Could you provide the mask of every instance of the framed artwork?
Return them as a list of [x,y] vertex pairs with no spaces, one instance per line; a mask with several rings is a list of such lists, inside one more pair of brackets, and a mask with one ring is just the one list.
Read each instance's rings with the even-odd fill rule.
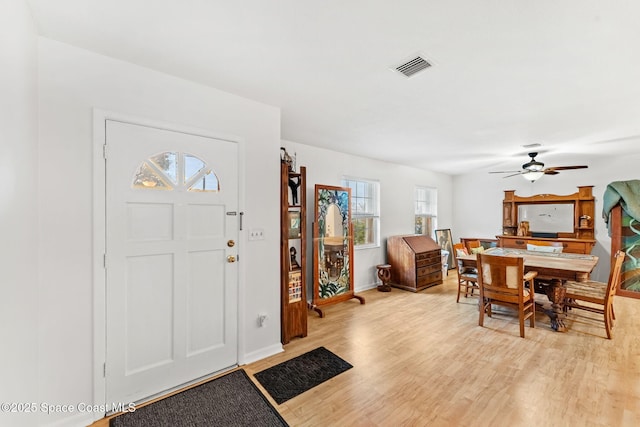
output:
[[301,238],[300,217],[300,211],[289,211],[288,214],[289,233],[289,238],[292,239]]
[[448,251],[447,263],[449,269],[457,268],[454,264],[451,230],[449,229],[436,229],[435,232],[435,239],[438,244],[442,250]]
[[319,306],[343,301],[353,298],[357,298],[364,304],[364,298],[354,295],[353,286],[353,228],[351,222],[351,188],[328,186],[316,184],[315,189],[314,251],[314,283],[312,308],[324,317],[323,313]]

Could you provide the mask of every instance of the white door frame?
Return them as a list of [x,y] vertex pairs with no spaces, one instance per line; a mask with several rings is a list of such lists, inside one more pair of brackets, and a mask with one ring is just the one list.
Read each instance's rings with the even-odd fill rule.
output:
[[[245,142],[237,136],[223,135],[207,130],[160,121],[94,108],[93,113],[93,250],[92,258],[93,280],[93,405],[106,405],[106,383],[104,373],[106,346],[106,272],[104,264],[106,223],[106,172],[104,152],[104,146],[106,142],[106,120],[110,120],[224,140],[238,143],[238,212],[245,212]],[[244,320],[245,294],[245,272],[244,263],[238,262],[238,362],[242,364],[244,357],[244,338],[245,324]],[[246,231],[240,228],[238,239],[238,254],[243,254]],[[94,422],[104,417],[106,413],[94,412]]]

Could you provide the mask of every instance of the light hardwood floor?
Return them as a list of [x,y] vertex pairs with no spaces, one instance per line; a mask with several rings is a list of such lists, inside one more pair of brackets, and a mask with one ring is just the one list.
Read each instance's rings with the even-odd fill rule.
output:
[[455,273],[452,269],[444,284],[415,293],[394,289],[389,294],[371,290],[358,294],[367,298],[364,306],[353,300],[327,307],[325,319],[309,313],[308,337],[294,340],[285,347],[285,352],[243,367],[250,375],[319,346],[325,347],[351,363],[354,367],[323,384],[280,405],[273,404],[291,426],[614,426],[640,426],[640,335],[637,331],[640,312],[640,300],[617,297],[614,303],[617,319],[613,340],[607,340],[603,323],[595,320],[596,315],[578,309],[570,313],[567,322],[568,332],[560,333],[550,330],[548,317],[537,313],[535,329],[526,327],[526,338],[519,338],[517,317],[506,311],[485,319],[485,327],[478,327],[477,298],[467,298],[456,304]]
[[[520,338],[517,318],[510,312],[496,310],[493,318],[485,318],[485,327],[478,327],[477,297],[463,299],[456,305],[455,271],[451,270],[444,284],[416,293],[395,289],[387,294],[374,290],[358,293],[366,298],[365,306],[353,300],[322,308],[327,315],[322,319],[314,312],[309,312],[308,337],[291,340],[282,353],[243,367],[262,391],[252,374],[322,345],[352,364],[353,368],[279,406],[265,393],[267,397],[291,426],[510,426],[640,426],[640,335],[637,331],[640,317],[640,300],[617,297],[614,303],[617,319],[613,339],[607,341],[603,324],[595,314],[577,310],[569,314],[567,332],[560,333],[550,330],[548,317],[538,312],[534,330],[526,326],[526,338]],[[94,425],[106,425],[106,419]]]

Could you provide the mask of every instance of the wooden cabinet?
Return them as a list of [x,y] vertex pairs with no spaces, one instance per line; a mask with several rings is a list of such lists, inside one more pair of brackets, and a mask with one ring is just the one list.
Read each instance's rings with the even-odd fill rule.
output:
[[[551,243],[555,243],[563,247],[563,252],[589,254],[595,243],[594,221],[595,207],[595,200],[592,193],[592,186],[579,186],[577,192],[569,195],[540,194],[528,197],[522,197],[515,195],[515,190],[506,190],[502,208],[503,214],[502,235],[498,236],[499,246],[513,248],[525,249],[529,240],[547,241]],[[569,209],[573,211],[573,228],[562,232],[543,234],[555,234],[537,236],[533,232],[545,230],[530,230],[531,234],[518,236],[518,225],[522,219],[518,217],[519,207],[526,205],[537,205],[545,209],[559,204],[570,205]]]
[[306,263],[306,168],[301,166],[299,174],[288,170],[288,164],[281,162],[281,342],[286,345],[293,337],[305,337],[307,333]]
[[442,283],[442,272],[441,249],[435,241],[426,235],[407,235],[403,236],[390,236],[387,240],[387,261],[391,266],[391,277],[390,282],[391,286],[410,291],[416,292],[431,286]]

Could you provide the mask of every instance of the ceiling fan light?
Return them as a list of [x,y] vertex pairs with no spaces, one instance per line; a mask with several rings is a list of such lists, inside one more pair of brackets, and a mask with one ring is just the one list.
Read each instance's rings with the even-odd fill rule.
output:
[[525,179],[530,181],[533,182],[540,178],[544,175],[544,172],[540,170],[528,170],[527,172],[523,172],[521,176]]
[[539,171],[543,169],[544,167],[544,163],[533,160],[529,162],[522,165],[522,169],[529,171]]

